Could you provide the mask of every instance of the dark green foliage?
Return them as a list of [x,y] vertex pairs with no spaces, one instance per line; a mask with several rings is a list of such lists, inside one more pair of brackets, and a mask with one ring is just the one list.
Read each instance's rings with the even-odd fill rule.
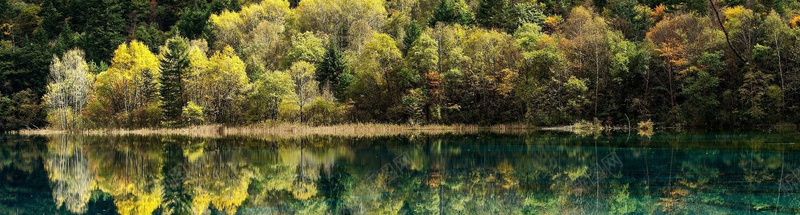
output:
[[210,13],[206,10],[195,7],[191,7],[186,9],[183,13],[180,20],[177,24],[177,27],[182,37],[193,39],[200,38],[207,29],[207,23]]
[[84,0],[89,4],[83,13],[90,14],[85,16],[85,36],[81,48],[85,51],[87,61],[93,61],[97,62],[110,60],[116,48],[125,41],[125,32],[126,20],[123,16],[123,4],[116,0]]
[[546,17],[543,12],[532,3],[521,3],[513,6],[510,10],[511,10],[509,19],[505,24],[505,28],[508,33],[515,32],[517,28],[526,23],[534,23],[541,26]]
[[466,26],[470,26],[473,22],[473,15],[468,6],[459,0],[455,0],[452,2],[449,0],[441,0],[437,7],[434,9],[433,16],[430,20],[428,20],[430,26],[435,26],[439,22],[447,24],[452,24],[457,23]]
[[476,19],[477,23],[486,28],[504,28],[508,18],[509,14],[507,9],[509,4],[508,0],[481,0],[481,1],[476,13]]
[[681,93],[686,97],[686,101],[681,107],[683,118],[694,127],[709,126],[713,121],[713,115],[719,103],[716,96],[716,89],[719,84],[719,78],[713,76],[705,70],[699,70],[693,67],[688,72],[693,73],[684,79],[684,87]]
[[154,53],[158,53],[158,49],[160,45],[164,44],[165,40],[165,36],[163,32],[162,32],[154,25],[144,25],[142,24],[137,27],[135,34],[135,39],[143,43],[149,47],[150,51]]
[[44,125],[43,118],[44,120],[41,104],[40,106],[39,97],[30,90],[26,89],[13,94],[9,97],[0,94],[0,131],[16,130],[24,128],[31,129],[38,128]]
[[639,41],[643,39],[647,30],[654,24],[649,11],[647,7],[639,5],[636,0],[612,0],[607,8],[611,13],[615,20],[611,24],[622,32],[626,37],[628,39]]
[[419,25],[416,21],[412,21],[407,28],[405,33],[406,33],[404,38],[403,39],[403,44],[404,52],[407,52],[411,47],[414,42],[418,39],[422,32],[422,30]]
[[434,26],[437,22],[450,23],[454,23],[457,18],[455,14],[455,11],[452,4],[447,0],[441,0],[439,5],[435,8],[433,16],[433,18],[429,20],[429,25]]
[[160,60],[161,66],[161,75],[160,80],[161,86],[159,90],[162,102],[160,107],[162,111],[163,122],[168,125],[173,125],[181,121],[181,113],[187,102],[184,93],[184,88],[183,79],[188,72],[189,67],[188,50],[188,46],[181,38],[174,38],[167,41],[166,50]]
[[46,40],[41,32],[35,39],[25,41],[23,47],[12,50],[13,49],[0,50],[0,92],[8,95],[26,89],[30,89],[36,95],[43,95],[47,83],[48,67],[52,58],[49,45],[45,42]]
[[346,165],[337,164],[332,167],[333,174],[326,173],[323,168],[320,168],[320,177],[319,181],[320,187],[319,186],[320,195],[331,200],[326,201],[332,214],[350,214],[349,208],[346,207],[345,202],[345,196],[351,193],[347,190],[355,184],[352,176],[347,170]]
[[541,25],[546,17],[541,9],[534,3],[526,3],[512,4],[507,0],[482,0],[477,11],[476,18],[477,23],[486,28],[502,29],[509,33],[513,33],[519,27],[525,23],[534,23]]
[[[345,97],[345,91],[352,81],[352,75],[348,68],[344,59],[342,53],[334,43],[330,43],[322,60],[316,71],[316,79],[319,84],[320,91],[331,90],[335,97],[340,101],[344,101]],[[328,86],[328,90],[324,88]]]
[[[40,12],[42,19],[40,26],[40,28],[48,30],[48,34],[47,37],[50,38],[54,37],[60,34],[61,26],[65,24],[64,20],[65,18],[62,13],[56,5],[63,3],[59,1],[45,1],[44,6]],[[0,16],[3,14],[0,12]]]

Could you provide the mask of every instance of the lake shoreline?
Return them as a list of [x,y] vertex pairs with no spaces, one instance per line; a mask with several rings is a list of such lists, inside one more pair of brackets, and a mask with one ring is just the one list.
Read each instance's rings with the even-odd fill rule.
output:
[[29,129],[17,131],[22,135],[49,135],[72,134],[107,135],[178,135],[200,137],[245,136],[262,136],[295,137],[316,135],[321,136],[365,137],[372,136],[386,136],[410,134],[468,134],[488,131],[498,133],[521,133],[539,129],[538,127],[522,124],[504,124],[488,126],[454,124],[456,125],[415,125],[358,123],[315,126],[297,123],[281,123],[277,124],[260,124],[240,126],[210,125],[191,126],[178,128],[152,128],[130,129],[95,129],[75,131],[42,129],[35,130]]

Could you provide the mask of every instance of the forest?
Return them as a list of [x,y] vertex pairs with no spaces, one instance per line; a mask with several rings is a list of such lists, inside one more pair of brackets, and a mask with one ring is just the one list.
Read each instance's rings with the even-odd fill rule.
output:
[[793,0],[335,0],[162,0],[0,0],[0,130],[49,128],[64,129],[177,127],[203,124],[244,125],[273,122],[305,123],[315,125],[369,122],[403,124],[493,124],[520,123],[542,126],[569,124],[581,120],[595,119],[614,126],[651,120],[661,126],[709,129],[759,128],[800,123],[800,2]]

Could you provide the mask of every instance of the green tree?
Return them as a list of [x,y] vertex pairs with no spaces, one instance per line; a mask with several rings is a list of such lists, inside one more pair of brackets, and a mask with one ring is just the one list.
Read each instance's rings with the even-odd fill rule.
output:
[[617,37],[609,32],[608,26],[605,20],[589,9],[579,6],[572,10],[569,17],[566,22],[565,32],[565,36],[572,41],[575,45],[571,56],[573,61],[580,70],[579,77],[591,77],[594,94],[592,99],[594,105],[592,117],[598,117],[598,106],[600,106],[600,95],[599,89],[605,87],[608,81],[608,70],[610,63],[611,49],[611,45]]
[[453,24],[457,23],[465,26],[469,26],[473,23],[475,18],[468,5],[460,0],[453,0],[453,3],[449,0],[441,0],[437,7],[433,10],[433,15],[428,21],[430,26],[435,26],[439,22],[447,24]]
[[187,102],[185,94],[183,81],[187,76],[190,64],[188,56],[189,48],[184,39],[176,37],[168,40],[162,50],[159,58],[160,62],[161,75],[160,80],[161,85],[159,91],[161,98],[162,122],[167,125],[177,125],[181,120],[181,113]]
[[541,9],[542,5],[538,5],[534,3],[518,3],[505,10],[509,10],[509,16],[504,24],[504,27],[508,33],[512,33],[516,31],[516,29],[526,23],[533,23],[541,25],[545,21],[546,17]]
[[415,20],[410,23],[406,29],[405,33],[405,37],[403,37],[403,47],[404,53],[408,53],[407,52],[411,47],[413,43],[417,40],[422,33],[422,30],[418,23]]
[[312,32],[303,32],[305,33],[300,33],[293,36],[291,41],[292,47],[288,53],[288,61],[287,65],[292,65],[294,62],[305,61],[312,64],[316,64],[322,61],[325,50],[322,39],[317,38]]
[[353,61],[354,78],[353,82],[348,91],[349,97],[355,101],[355,108],[360,112],[355,114],[366,120],[374,119],[380,117],[394,117],[381,114],[391,106],[397,103],[401,94],[396,86],[397,82],[397,74],[402,67],[402,57],[401,52],[396,46],[396,42],[389,36],[385,34],[375,34],[372,38],[365,46],[357,60]]
[[481,0],[477,10],[476,18],[477,23],[486,28],[491,28],[502,29],[505,27],[507,20],[509,3],[508,0]]
[[352,75],[341,52],[335,44],[336,43],[329,43],[328,47],[322,60],[317,68],[316,75],[316,79],[319,84],[320,90],[321,91],[327,90],[322,88],[328,87],[339,101],[344,101],[346,96],[345,91],[350,84],[351,83]]
[[87,61],[101,62],[109,60],[117,47],[125,41],[124,35],[126,32],[124,28],[126,21],[123,16],[124,12],[123,4],[117,0],[87,0],[87,11],[84,11],[86,19],[85,36],[81,47],[86,53]]
[[314,73],[316,69],[313,65],[307,62],[303,61],[298,61],[293,64],[289,71],[289,75],[294,83],[294,92],[296,96],[296,100],[298,105],[300,109],[300,114],[299,116],[300,122],[303,122],[303,109],[307,103],[314,100],[317,94],[318,84],[314,78]]
[[288,73],[279,71],[273,71],[262,74],[255,82],[255,88],[249,99],[250,107],[249,105],[248,113],[250,120],[256,122],[267,119],[278,120],[278,108],[282,101],[292,99],[295,93],[294,84],[292,78]]
[[636,0],[611,0],[606,10],[612,18],[611,25],[622,32],[627,39],[639,41],[643,39],[647,30],[653,25],[653,21],[651,17],[651,12],[648,7],[638,4]]
[[772,122],[776,116],[777,104],[776,102],[780,102],[782,92],[779,87],[769,84],[773,81],[774,75],[764,73],[760,71],[750,72],[745,74],[743,83],[738,91],[741,96],[740,100],[743,104],[743,110],[745,115],[745,119],[753,123],[759,123],[764,124]]
[[709,72],[704,69],[699,69],[695,67],[691,67],[684,72],[686,76],[684,80],[684,86],[682,90],[682,94],[687,97],[686,102],[682,104],[681,108],[686,122],[690,125],[697,127],[702,126],[707,126],[713,122],[713,115],[719,103],[716,97],[716,89],[719,84],[719,78],[712,76]]
[[176,25],[181,35],[182,36],[190,39],[194,39],[201,38],[204,33],[208,31],[207,24],[210,14],[206,9],[199,8],[193,6],[184,10],[182,14],[180,19]]

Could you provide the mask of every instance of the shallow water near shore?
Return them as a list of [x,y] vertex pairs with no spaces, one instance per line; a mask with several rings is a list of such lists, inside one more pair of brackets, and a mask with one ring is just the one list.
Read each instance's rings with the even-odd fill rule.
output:
[[255,138],[235,136],[212,138],[178,136],[94,135],[0,136],[0,214],[626,214],[748,214],[758,212],[785,214],[800,214],[800,136],[796,133],[698,134],[657,133],[652,136],[623,133],[588,136],[551,132],[537,132],[506,134],[484,132],[473,134],[404,135],[380,137],[354,137],[310,136],[299,138]]

